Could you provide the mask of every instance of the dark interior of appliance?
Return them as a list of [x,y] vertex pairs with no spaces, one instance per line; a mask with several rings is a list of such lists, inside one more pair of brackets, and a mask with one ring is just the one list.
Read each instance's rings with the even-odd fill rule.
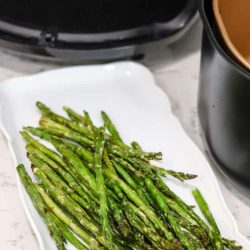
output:
[[51,30],[55,29],[59,32],[89,33],[114,31],[128,29],[158,22],[162,23],[171,20],[180,13],[185,6],[188,0],[135,0],[131,1],[127,0],[92,0],[88,1],[80,0],[21,0],[0,0],[0,20],[21,26],[33,28],[41,30]]

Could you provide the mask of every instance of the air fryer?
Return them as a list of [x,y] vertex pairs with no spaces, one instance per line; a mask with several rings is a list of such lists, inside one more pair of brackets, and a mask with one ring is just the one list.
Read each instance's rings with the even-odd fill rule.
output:
[[242,184],[250,187],[250,93],[250,72],[231,54],[223,40],[217,27],[213,13],[211,0],[201,0],[199,8],[201,17],[204,24],[204,29],[202,43],[199,95],[199,101],[198,105],[200,122],[206,143],[211,154],[220,169]]
[[119,1],[109,0],[104,1],[100,0],[83,1],[77,0],[67,1],[63,0],[59,1],[37,0],[38,1],[26,0],[21,1],[15,0],[2,0],[0,3],[0,46],[16,51],[32,54],[36,54],[56,58],[62,60],[96,60],[131,58],[136,55],[140,45],[162,39],[168,39],[174,41],[180,37],[179,34],[189,27],[195,17],[196,11],[196,0],[180,0],[170,1],[160,0],[156,1],[150,0]]

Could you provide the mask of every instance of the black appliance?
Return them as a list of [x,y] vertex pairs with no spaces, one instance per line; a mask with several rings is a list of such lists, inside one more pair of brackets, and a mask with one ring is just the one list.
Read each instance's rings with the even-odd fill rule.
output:
[[204,24],[200,76],[199,101],[198,105],[200,121],[208,149],[220,168],[244,185],[250,187],[250,72],[242,65],[238,61],[227,48],[218,30],[212,8],[212,0],[201,0],[199,8],[200,14]]
[[171,42],[177,40],[184,31],[188,29],[195,18],[197,9],[196,4],[196,0],[135,0],[134,1],[122,0],[117,1],[111,0],[93,0],[89,1],[75,0],[55,0],[51,1],[47,0],[0,0],[0,46],[16,51],[53,58],[63,61],[69,61],[73,62],[82,61],[90,62],[107,60],[124,59],[142,56],[145,52],[140,50],[140,45],[162,39],[166,39]]

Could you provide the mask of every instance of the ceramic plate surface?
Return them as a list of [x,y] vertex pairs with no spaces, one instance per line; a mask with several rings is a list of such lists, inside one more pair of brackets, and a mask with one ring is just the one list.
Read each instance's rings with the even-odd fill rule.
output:
[[[67,105],[80,112],[84,109],[88,110],[97,124],[101,124],[100,110],[105,110],[113,120],[125,141],[129,143],[133,140],[139,141],[146,151],[162,151],[164,159],[160,165],[167,168],[196,174],[200,177],[184,184],[169,179],[165,179],[171,188],[189,204],[196,204],[191,194],[191,190],[196,187],[200,189],[208,202],[224,237],[235,239],[246,249],[250,249],[250,244],[239,232],[235,221],[226,206],[214,174],[203,155],[185,133],[178,120],[172,115],[169,99],[155,84],[152,74],[144,67],[138,64],[129,62],[124,62],[104,65],[82,66],[55,70],[31,76],[12,79],[0,84],[0,121],[1,127],[7,139],[15,164],[24,163],[28,171],[32,175],[25,151],[25,143],[18,132],[24,126],[28,125],[37,126],[40,115],[34,104],[38,100],[45,103],[59,113],[63,114],[62,106]],[[33,206],[20,182],[17,177],[18,186],[25,211],[36,235],[42,250],[55,250],[56,248],[50,237],[45,225]],[[74,249],[71,245],[68,249]]]

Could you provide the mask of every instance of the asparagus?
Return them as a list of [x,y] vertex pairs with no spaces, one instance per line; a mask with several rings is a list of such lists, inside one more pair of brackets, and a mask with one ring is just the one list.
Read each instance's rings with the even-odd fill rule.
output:
[[[73,130],[67,127],[45,117],[40,118],[40,125],[43,130],[44,131],[55,136],[57,136],[72,140],[83,145],[84,146],[88,147],[93,148],[93,141],[80,133]],[[130,156],[138,158],[144,160],[152,159],[153,160],[161,160],[162,156],[161,152],[144,152],[132,149],[133,148],[124,147],[126,148],[116,145],[112,145],[108,148],[110,148],[111,152],[115,154],[122,155]]]
[[86,232],[68,215],[54,202],[46,192],[40,185],[36,184],[36,188],[39,193],[42,197],[44,201],[46,204],[57,217],[64,223],[86,243],[91,249],[96,250],[103,250],[103,247],[101,247],[98,241],[89,234]]
[[198,189],[194,189],[192,192],[195,199],[198,204],[201,211],[207,220],[210,225],[211,226],[214,239],[214,245],[217,250],[221,250],[224,249],[220,231],[210,210],[207,203],[206,202],[200,191]]
[[50,213],[47,213],[47,210],[45,206],[41,197],[34,186],[32,181],[25,169],[24,165],[21,164],[17,166],[17,171],[21,180],[21,181],[25,188],[34,206],[38,212],[43,218],[48,227],[49,230],[51,235],[55,242],[59,250],[64,250],[66,249],[64,245],[65,242],[64,237],[60,229],[55,223]]
[[[115,169],[108,155],[106,148],[104,148],[103,156],[103,160],[105,164],[105,166],[111,170],[115,173],[116,173]],[[122,191],[118,185],[111,181],[111,185],[110,185],[116,195],[121,199],[125,198],[124,197],[124,195]],[[107,180],[106,181],[107,183]]]
[[171,176],[183,182],[183,181],[188,180],[189,180],[193,179],[197,177],[197,175],[185,173],[183,172],[178,172],[171,170],[169,170],[158,168],[159,169],[157,170],[162,172],[162,176],[164,176],[164,174],[167,176]]
[[[27,142],[33,145],[37,148],[42,152],[47,155],[52,159],[62,166],[66,169],[67,169],[67,166],[60,156],[56,153],[50,149],[46,147],[30,136],[27,132],[23,131],[20,132],[20,133]],[[29,130],[30,126],[28,129],[28,127],[25,129]],[[30,131],[33,132],[33,131],[34,130]]]
[[152,174],[153,176],[156,174],[160,175],[161,176],[171,176],[183,182],[183,181],[193,179],[197,177],[197,175],[184,173],[182,172],[177,172],[172,170],[168,170],[163,168],[157,167],[147,162],[143,161],[139,159],[135,159],[130,157],[126,157],[126,160],[130,163],[135,167],[139,169],[147,174]]
[[84,160],[92,164],[94,160],[92,153],[87,149],[81,146],[71,143],[70,142],[61,140],[60,138],[52,135],[47,132],[43,129],[41,128],[25,127],[25,131],[26,130],[36,136],[40,137],[40,138],[52,143],[53,143],[53,140],[57,139],[57,141],[61,141],[60,140],[71,150],[77,154]]
[[222,241],[225,247],[229,249],[230,250],[241,250],[242,248],[242,246],[237,245],[237,244],[234,240],[230,240],[223,238]]
[[83,116],[80,115],[76,112],[70,108],[65,106],[63,108],[65,112],[66,112],[70,119],[76,122],[81,124],[81,125],[85,126],[87,125],[86,121]]
[[93,147],[93,141],[89,139],[89,138],[82,135],[81,133],[77,132],[74,131],[66,127],[47,118],[43,117],[40,120],[40,125],[44,130],[45,131],[53,135],[73,140],[88,147]]
[[[78,202],[81,206],[89,211],[94,213],[93,217],[97,221],[99,221],[96,215],[98,215],[98,211],[96,209],[96,203],[90,199],[89,198],[86,194],[70,175],[67,172],[65,180],[67,183],[71,188],[69,188],[66,184],[66,188],[63,181],[53,173],[48,166],[37,159],[43,160],[46,163],[53,167],[54,166],[53,170],[57,171],[59,167],[59,172],[62,176],[66,175],[61,173],[61,171],[60,166],[56,165],[56,163],[52,161],[47,157],[40,152],[35,148],[30,145],[25,146],[30,154],[29,158],[33,164],[40,167],[46,174],[49,178],[53,178],[52,181],[59,186],[65,191],[70,194],[71,198]],[[75,190],[80,194],[78,195],[74,193],[73,190]],[[82,196],[84,199],[78,196]]]
[[160,250],[164,249],[168,250],[173,249],[178,249],[181,247],[180,246],[179,242],[175,241],[169,241],[161,237],[157,234],[156,234],[154,230],[143,223],[143,221],[138,218],[138,216],[133,213],[133,211],[127,207],[125,202],[125,204],[123,203],[125,207],[124,209],[127,217],[132,226],[134,227],[143,234],[146,235],[146,236],[154,246],[156,248]]
[[95,234],[99,233],[99,229],[97,225],[93,223],[90,217],[82,207],[72,199],[69,195],[58,189],[56,185],[48,179],[44,172],[39,169],[38,167],[34,167],[33,169],[33,173],[40,179],[43,186],[50,194],[55,201],[62,207],[76,218],[82,226],[94,234]]
[[189,205],[188,205],[178,196],[166,185],[160,177],[158,177],[154,179],[156,187],[162,192],[162,193],[171,198],[186,212],[196,221],[203,230],[207,232],[210,238],[211,240],[212,238],[209,227],[206,224],[193,210]]
[[41,111],[43,114],[44,115],[48,117],[54,121],[59,123],[76,131],[82,134],[87,137],[92,138],[90,131],[86,128],[77,124],[76,122],[69,120],[55,113],[49,108],[44,104],[41,102],[37,102],[36,105]]
[[209,244],[209,240],[206,233],[198,226],[193,225],[191,224],[183,218],[180,218],[176,217],[178,224],[193,236],[199,240],[200,240],[203,246],[207,247]]
[[86,122],[86,124],[88,128],[91,132],[94,132],[96,129],[96,127],[95,127],[89,114],[87,111],[84,111],[84,118]]
[[71,150],[64,144],[57,140],[53,140],[52,142],[53,144],[60,153],[64,156],[66,160],[77,172],[80,176],[89,186],[96,194],[97,192],[97,190],[95,178],[91,172],[89,170],[83,163],[79,157]]
[[137,185],[129,173],[124,170],[123,167],[116,162],[114,161],[112,161],[112,163],[115,168],[117,172],[127,183],[132,189],[137,190]]
[[120,135],[118,131],[109,117],[106,113],[107,112],[101,111],[101,114],[104,122],[106,126],[113,138],[119,142],[123,143],[123,142]]
[[67,184],[89,203],[94,203],[94,201],[92,201],[88,195],[76,181],[72,176],[72,175],[67,172],[58,164],[51,159],[43,153],[41,151],[30,144],[27,144],[26,147],[27,152],[31,155],[37,159],[39,159],[50,166],[54,171],[60,175]]
[[132,189],[123,181],[116,175],[111,171],[109,169],[105,169],[105,175],[109,178],[113,180],[116,184],[118,184],[123,191],[136,205],[142,209],[152,222],[156,228],[163,232],[165,236],[168,240],[172,240],[173,238],[172,233],[166,229],[164,225],[161,220],[157,218],[156,214],[154,212],[151,208],[144,204],[143,200],[138,196],[136,192]]
[[165,201],[164,197],[161,193],[154,185],[151,179],[150,178],[146,178],[145,182],[147,187],[148,192],[150,193],[152,197],[158,205],[159,207],[164,213],[168,221],[170,226],[173,230],[176,235],[182,244],[186,249],[191,250],[193,249],[193,243],[189,241],[184,232],[180,227],[178,224],[178,223],[174,216],[168,211],[170,210],[169,207]]
[[[139,243],[128,243],[128,246],[133,250],[153,250],[156,248],[154,248],[146,243],[146,242],[142,240],[144,239],[139,240],[138,238],[139,238],[138,236],[136,241]],[[136,233],[137,236],[140,233]]]
[[36,172],[35,167],[37,167],[46,175],[48,179],[50,179],[53,183],[55,185],[61,190],[70,196],[72,199],[89,212],[91,213],[91,217],[92,217],[96,220],[94,221],[99,221],[98,214],[95,203],[89,199],[89,198],[85,193],[83,198],[78,194],[66,183],[65,183],[63,179],[59,176],[45,163],[38,158],[35,154],[30,154],[29,158],[33,165],[33,171]]
[[138,142],[134,141],[132,142],[131,143],[132,148],[136,149],[134,150],[142,151],[142,147],[140,146]]
[[144,190],[140,188],[138,188],[137,184],[133,178],[124,170],[122,166],[118,164],[114,161],[112,161],[113,164],[116,170],[127,183],[132,189],[137,190],[137,192],[140,197],[144,202],[146,205],[150,205],[149,204],[145,196]]
[[136,150],[132,148],[126,147],[125,148],[114,144],[112,145],[111,146],[110,143],[108,148],[110,153],[114,153],[113,154],[123,158],[126,157],[133,157],[139,159],[146,162],[149,160],[155,160],[157,161],[162,160],[162,153],[160,152],[147,152]]
[[91,164],[95,163],[94,162],[94,158],[91,152],[89,151],[85,148],[81,146],[73,145],[75,144],[65,143],[68,147],[72,147],[70,148],[85,161]]
[[79,249],[80,250],[88,250],[88,248],[83,245],[82,242],[77,239],[60,220],[47,208],[42,199],[39,193],[38,193],[26,171],[23,165],[19,165],[17,168],[18,173],[25,188],[30,197],[33,204],[41,216],[42,216],[46,223],[50,231],[53,238],[55,239],[58,249],[66,249],[64,245],[65,241],[64,242],[64,238]]
[[68,229],[64,224],[64,223],[57,218],[58,217],[53,214],[54,213],[50,213],[52,218],[53,219],[55,223],[61,231],[66,240],[76,247],[77,249],[82,250],[88,250],[88,248],[79,240],[74,236],[72,232],[68,230]]
[[[91,172],[90,173],[87,167],[87,166],[83,168],[83,164],[77,155],[73,155],[75,156],[74,158],[70,157],[74,152],[72,151],[72,147],[68,149],[68,144],[63,144],[60,140],[56,139],[51,136],[46,132],[36,128],[32,128],[28,127],[30,128],[25,128],[30,132],[52,143],[58,149],[60,153],[62,153],[65,158],[65,159],[71,166],[71,162],[75,168],[67,168],[68,172],[70,172],[74,179],[78,181],[81,187],[89,196],[92,199],[97,202],[96,198],[96,194],[97,195],[95,190],[94,194],[90,192],[90,191],[86,185],[89,186],[88,180],[91,181],[91,182],[95,189],[95,183],[94,177]],[[116,187],[112,186],[112,188],[114,187],[115,188],[115,192],[117,196],[122,198],[123,196],[120,190]],[[117,199],[115,195],[111,193],[111,196],[115,199]],[[80,157],[81,155],[77,149],[76,152]],[[84,176],[85,178],[85,183],[84,180]],[[110,190],[107,191],[110,193]]]
[[116,222],[118,228],[117,228],[119,232],[120,232],[123,237],[128,238],[128,237],[131,232],[132,231],[128,222],[125,216],[124,215],[123,211],[117,202],[110,198],[108,200],[111,211],[112,209],[114,221]]
[[[142,248],[141,249],[149,250],[153,250],[155,248],[148,243],[148,241],[146,244],[146,241],[145,236],[138,231],[138,232],[135,233],[135,239],[137,243],[138,241],[138,245]],[[131,245],[130,246],[131,248]]]
[[[92,194],[83,179],[82,175],[77,172],[76,169],[73,168],[68,164],[57,154],[53,151],[49,149],[31,137],[25,132],[22,132],[22,133],[28,141],[29,142],[37,147],[42,152],[47,156],[46,161],[44,157],[41,159],[43,160],[49,164],[52,162],[47,162],[49,157],[56,162],[59,163],[59,168],[61,167],[60,166],[64,168],[66,172],[70,173],[72,176],[77,182],[76,184],[80,186],[85,193],[93,200],[97,202],[96,196]],[[52,143],[53,139],[50,135],[43,131],[29,127],[30,128],[26,128],[27,130],[33,134],[50,142]],[[59,142],[55,140],[54,139],[54,143]],[[41,155],[38,156],[41,157]],[[53,167],[55,166],[50,166]]]
[[[50,118],[43,117],[40,121],[40,125],[46,129],[46,130],[55,135],[63,136],[62,133],[67,138],[71,139],[71,136],[73,136],[75,140],[78,140],[78,142],[88,145],[92,144],[90,140],[84,137],[92,138],[92,133],[94,126],[87,112],[85,114],[86,120],[91,129],[89,130],[82,126],[80,126],[76,123],[56,114],[45,105],[41,102],[37,102],[37,106],[44,114]],[[122,142],[122,141],[118,132],[110,119],[104,111],[102,111],[102,116],[108,128],[111,132],[111,134],[115,140]],[[147,159],[147,158],[152,159],[161,160],[161,152],[153,153],[147,153],[130,149],[122,143],[122,145],[128,148],[129,152],[135,156],[141,157]],[[80,139],[80,134],[84,135]]]
[[[49,230],[59,249],[65,249],[66,239],[79,249],[112,249],[119,250],[128,249],[142,250],[163,249],[194,250],[207,249],[211,250],[224,248],[235,250],[242,249],[235,242],[221,237],[218,227],[204,199],[198,190],[192,191],[195,197],[210,226],[210,227],[195,213],[192,207],[188,205],[169,188],[160,177],[167,176],[176,178],[181,181],[192,179],[197,176],[175,171],[163,169],[151,164],[150,160],[162,160],[162,155],[158,152],[144,152],[137,142],[132,142],[130,146],[125,144],[114,124],[105,112],[100,112],[104,122],[104,127],[99,128],[94,125],[88,112],[84,111],[84,115],[79,114],[69,108],[64,107],[69,119],[57,114],[40,101],[36,103],[42,114],[39,128],[26,127],[25,130],[49,142],[56,148],[57,152],[48,148],[24,131],[20,132],[27,142],[26,148],[31,162],[33,172],[42,184],[34,184],[22,167],[18,167],[27,191],[35,207],[41,215],[48,226]],[[72,234],[77,234],[86,244],[86,246]]]
[[106,189],[104,177],[103,172],[103,163],[102,165],[103,152],[105,144],[105,129],[101,128],[95,132],[94,135],[95,148],[94,161],[95,166],[96,182],[97,189],[99,192],[99,197],[100,203],[99,212],[101,220],[102,226],[102,230],[105,237],[109,243],[110,248],[112,248],[113,243],[112,242],[112,232],[111,230],[108,216],[109,210],[108,206]]
[[165,203],[167,203],[170,208],[180,216],[190,223],[190,224],[195,226],[198,225],[195,219],[192,218],[183,208],[178,205],[178,203],[173,200],[172,199],[168,197],[163,195],[164,196],[162,196],[165,201]]
[[119,164],[124,167],[127,171],[132,173],[136,176],[140,178],[145,178],[145,174],[142,171],[138,170],[135,168],[129,163],[125,160],[119,157],[117,157],[112,154],[111,155],[111,159],[112,159]]
[[[42,172],[38,168],[34,168],[33,173],[41,180],[46,190],[50,191],[49,192],[56,201],[61,206],[67,211],[74,216],[81,225],[87,230],[92,233],[101,244],[108,248],[110,244],[101,233],[99,227],[91,221],[91,219],[87,213],[72,199],[66,194],[65,194],[55,187],[52,182],[50,182]],[[119,248],[118,246],[113,243],[112,245],[112,249],[118,250]]]

